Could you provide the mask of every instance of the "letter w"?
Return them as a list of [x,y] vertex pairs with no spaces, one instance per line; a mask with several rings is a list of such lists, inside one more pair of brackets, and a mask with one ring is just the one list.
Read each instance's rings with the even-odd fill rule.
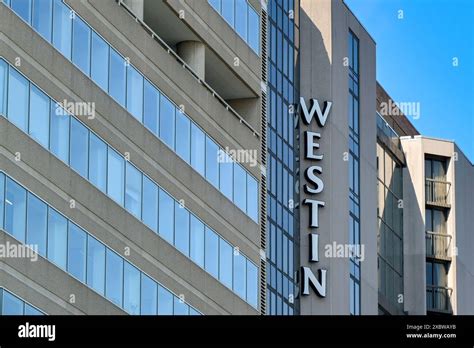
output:
[[307,126],[310,124],[316,112],[317,118],[317,122],[320,127],[324,127],[326,122],[332,106],[332,102],[324,101],[324,110],[322,113],[319,103],[317,99],[311,99],[311,109],[312,110],[308,111],[305,100],[302,96],[300,99],[300,103],[303,115],[303,120]]

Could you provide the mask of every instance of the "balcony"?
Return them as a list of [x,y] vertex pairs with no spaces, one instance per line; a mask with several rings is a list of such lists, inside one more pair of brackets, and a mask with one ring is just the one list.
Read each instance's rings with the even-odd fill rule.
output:
[[425,183],[426,204],[439,207],[450,208],[450,195],[451,183],[446,181],[436,180],[437,179],[426,178]]
[[451,255],[450,251],[452,236],[447,234],[440,233],[428,231],[426,233],[426,255],[428,258],[441,259],[439,260],[451,261]]
[[434,312],[438,314],[452,314],[451,300],[452,290],[451,288],[439,286],[431,285],[427,285],[426,294],[427,308],[427,312]]

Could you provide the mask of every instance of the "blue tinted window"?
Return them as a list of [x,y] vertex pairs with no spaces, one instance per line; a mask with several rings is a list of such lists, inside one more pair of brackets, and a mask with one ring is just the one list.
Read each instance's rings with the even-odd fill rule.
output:
[[87,128],[74,118],[71,118],[70,160],[70,164],[72,168],[85,178],[87,178],[88,172],[88,157],[89,133]]
[[189,313],[189,306],[183,301],[179,298],[178,297],[174,297],[174,315],[188,315]]
[[127,68],[127,110],[137,119],[142,123],[143,107],[143,76],[133,67],[130,64]]
[[69,163],[69,130],[70,116],[56,103],[51,103],[50,135],[50,150],[59,158],[66,163]]
[[220,239],[219,242],[219,280],[225,285],[232,289],[232,281],[233,267],[232,263],[233,255],[233,249],[231,245],[222,239]]
[[42,315],[44,314],[35,308],[26,303],[25,302],[24,314],[26,315],[30,315],[35,316]]
[[241,166],[236,163],[234,166],[234,183],[233,187],[234,191],[234,203],[241,209],[245,212],[246,210],[246,189],[247,185],[246,172]]
[[238,253],[234,253],[233,262],[233,288],[234,292],[238,294],[241,298],[245,300],[246,298],[246,258],[242,254]]
[[109,148],[108,153],[108,171],[107,190],[107,194],[118,203],[123,206],[124,198],[124,179],[125,163],[124,158],[115,151]]
[[0,175],[0,229],[4,229],[4,204],[5,184],[5,177],[1,172]]
[[7,71],[8,67],[6,63],[2,60],[0,58],[0,114],[6,116],[7,95],[7,85],[6,87],[7,79]]
[[107,168],[107,145],[95,135],[92,133],[90,133],[89,144],[90,149],[89,156],[89,180],[98,188],[103,192],[106,192]]
[[191,125],[191,164],[194,169],[204,176],[205,174],[205,136],[203,132],[193,123]]
[[31,0],[12,0],[11,3],[11,8],[23,19],[30,24],[31,20]]
[[85,232],[80,228],[74,224],[69,221],[68,240],[68,272],[81,281],[85,283],[86,281],[85,277],[86,275],[86,260],[87,236]]
[[109,84],[109,93],[120,105],[125,106],[125,94],[126,68],[126,64],[124,58],[118,53],[114,49],[110,49],[110,61]]
[[248,20],[247,9],[248,5],[247,4],[247,0],[235,0],[235,12],[236,10],[235,19],[235,29],[240,36],[246,41],[247,41],[247,18]]
[[231,158],[224,152],[221,150],[220,158],[221,158],[219,166],[219,172],[220,178],[219,182],[220,190],[225,196],[231,200],[233,200],[233,162]]
[[158,186],[154,183],[143,174],[143,204],[142,221],[155,232],[159,231],[158,230],[157,226],[158,224]]
[[258,54],[259,52],[259,42],[260,38],[259,35],[260,31],[259,16],[252,7],[248,6],[248,43],[253,50]]
[[158,286],[158,315],[172,315],[173,313],[173,298],[174,296],[166,289],[161,286]]
[[175,247],[187,256],[189,256],[189,228],[190,230],[189,221],[189,213],[186,208],[182,206],[177,202],[175,202],[175,244],[174,242]]
[[191,241],[190,246],[190,255],[191,259],[201,267],[204,267],[204,225],[201,221],[191,214],[190,229],[190,237]]
[[41,144],[48,149],[49,137],[49,123],[50,103],[50,99],[42,92],[37,88],[31,84],[30,97],[30,105],[29,128],[29,134]]
[[17,126],[22,130],[26,132],[28,125],[28,112],[29,90],[29,82],[19,73],[14,69],[9,69],[8,110],[8,117],[11,122]]
[[99,36],[94,32],[92,32],[91,69],[91,77],[94,82],[101,87],[104,91],[108,91],[109,54],[109,47],[107,43]]
[[217,188],[219,188],[219,172],[218,155],[220,154],[220,150],[217,144],[213,140],[206,136],[206,170],[205,175],[208,181]]
[[146,80],[145,79],[144,86],[144,125],[157,136],[159,135],[158,129],[159,125],[159,115],[160,95],[159,91]]
[[251,262],[247,259],[247,302],[253,306],[253,307],[257,308],[258,302],[258,270],[256,266]]
[[199,316],[200,314],[200,313],[196,311],[196,310],[191,307],[189,309],[189,315],[194,316]]
[[107,248],[106,249],[106,271],[105,275],[106,279],[106,289],[105,287],[106,296],[109,300],[121,307],[122,306],[123,282],[123,272],[124,268],[123,259],[114,252]]
[[190,136],[191,138],[190,131],[191,123],[188,117],[183,113],[178,111],[176,114],[176,153],[184,160],[188,163],[190,163]]
[[47,208],[46,204],[33,195],[28,192],[27,215],[27,236],[26,243],[32,245],[36,245],[38,248],[38,253],[45,257],[46,255],[47,227]]
[[67,245],[67,220],[61,215],[53,209],[49,208],[48,211],[48,224],[47,251],[48,259],[63,269],[66,269]]
[[23,315],[24,307],[24,302],[22,301],[17,297],[4,290],[3,289],[2,310],[2,314],[5,315]]
[[209,0],[210,5],[217,11],[220,13],[221,9],[221,0]]
[[140,271],[129,263],[125,261],[124,266],[124,291],[123,306],[124,310],[130,314],[136,315],[140,314]]
[[128,162],[126,164],[126,182],[125,203],[125,207],[127,210],[141,220],[142,196],[142,173],[135,168],[135,167]]
[[141,310],[140,315],[157,315],[157,306],[158,286],[156,282],[144,274],[142,272],[141,277]]
[[26,213],[26,190],[7,177],[6,186],[5,211],[5,230],[21,242],[24,243],[25,241]]
[[253,177],[248,174],[247,175],[247,213],[254,221],[258,221],[258,186],[257,182]]
[[88,234],[87,257],[87,283],[92,289],[96,290],[99,294],[104,295],[105,273],[105,246],[94,238]]
[[90,73],[90,63],[91,41],[91,30],[88,25],[84,22],[76,15],[73,20],[73,38],[72,59],[73,63],[77,65],[88,77]]
[[52,24],[52,0],[33,0],[33,15],[32,24],[34,29],[45,39],[49,42],[51,42]]
[[173,244],[174,232],[174,200],[167,193],[160,189],[159,194],[159,234],[167,241],[171,244]]
[[66,58],[70,60],[71,56],[71,44],[72,22],[72,17],[71,10],[60,0],[54,0],[53,21],[53,43],[54,47],[60,51]]
[[212,275],[217,279],[218,277],[218,265],[219,267],[218,259],[219,253],[218,255],[219,245],[219,237],[210,229],[207,226],[205,229],[205,267],[206,271]]
[[221,6],[222,6],[221,13],[225,20],[233,27],[234,27],[234,0],[223,0]]
[[173,149],[174,149],[175,110],[175,107],[170,100],[161,94],[160,103],[160,137],[163,141],[166,144]]

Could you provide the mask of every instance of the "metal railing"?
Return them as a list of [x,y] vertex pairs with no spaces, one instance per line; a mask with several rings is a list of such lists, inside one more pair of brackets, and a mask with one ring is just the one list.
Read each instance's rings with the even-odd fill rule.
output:
[[444,233],[440,233],[436,232],[426,231],[426,256],[428,257],[440,259],[447,260],[451,259],[450,249],[451,245],[452,236]]
[[451,183],[446,181],[439,180],[428,178],[425,179],[425,185],[426,203],[429,204],[441,206],[450,206],[450,195]]
[[386,138],[390,140],[391,142],[397,149],[402,150],[400,139],[398,135],[383,117],[377,111],[377,126],[378,128]]
[[452,313],[451,298],[452,288],[440,286],[431,285],[427,285],[426,294],[427,307],[427,311],[447,313]]

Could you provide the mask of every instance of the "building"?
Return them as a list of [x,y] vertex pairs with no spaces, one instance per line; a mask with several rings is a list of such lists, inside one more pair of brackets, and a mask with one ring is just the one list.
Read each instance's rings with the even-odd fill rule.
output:
[[474,285],[474,236],[468,220],[472,213],[474,167],[454,143],[421,136],[376,80],[376,43],[343,1],[335,0],[115,0],[2,0],[0,6],[0,163],[0,251],[5,250],[0,262],[0,311],[5,314],[97,314],[186,315],[257,314],[281,315],[474,314],[474,303],[469,291]]

